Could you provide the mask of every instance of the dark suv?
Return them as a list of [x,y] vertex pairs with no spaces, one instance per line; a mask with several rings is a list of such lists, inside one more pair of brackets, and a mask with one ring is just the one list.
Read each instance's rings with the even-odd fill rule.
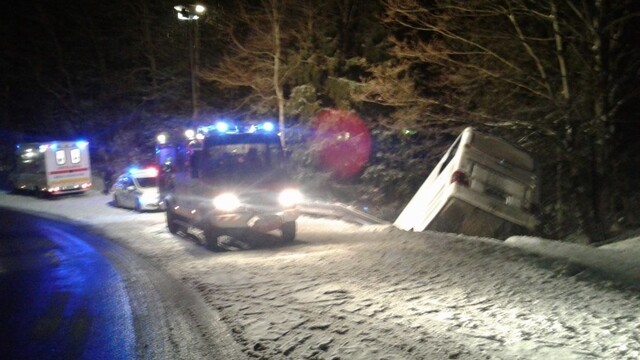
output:
[[188,231],[200,231],[205,244],[212,250],[220,250],[218,240],[220,236],[245,237],[255,232],[263,233],[278,230],[283,240],[290,243],[296,237],[296,220],[299,214],[296,205],[302,200],[302,195],[289,179],[279,135],[269,123],[249,126],[243,128],[219,123],[212,126],[199,128],[197,132],[186,132],[186,141],[170,142],[166,141],[158,145],[157,153],[162,169],[161,190],[166,202],[167,224],[170,232]]

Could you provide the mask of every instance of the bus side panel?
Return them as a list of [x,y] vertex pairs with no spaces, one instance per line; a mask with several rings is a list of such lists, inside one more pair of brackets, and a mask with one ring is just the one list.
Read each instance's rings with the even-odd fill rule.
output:
[[443,156],[414,196],[396,219],[393,225],[403,230],[412,230],[418,232],[423,231],[445,204],[452,191],[452,184],[450,184],[451,174],[460,167],[460,159],[461,153],[470,135],[470,131],[465,131],[458,137]]
[[491,237],[495,236],[497,230],[502,226],[505,221],[497,217],[483,211],[457,198],[450,198],[442,210],[430,224],[428,229],[436,231],[445,232],[458,233],[476,236]]
[[426,230],[451,233],[456,233],[475,236],[503,239],[513,235],[526,234],[528,231],[523,227],[508,221],[500,217],[472,205],[458,198],[452,197],[428,226]]

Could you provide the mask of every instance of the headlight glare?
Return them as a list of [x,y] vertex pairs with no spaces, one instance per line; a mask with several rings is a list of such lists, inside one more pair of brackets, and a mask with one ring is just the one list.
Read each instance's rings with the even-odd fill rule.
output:
[[286,189],[281,192],[278,199],[280,204],[285,207],[290,207],[299,204],[303,199],[303,195],[299,190],[295,189]]
[[240,201],[236,195],[229,193],[225,193],[215,197],[212,201],[215,208],[222,211],[231,211],[235,210],[241,206]]
[[142,192],[142,193],[140,196],[141,200],[147,202],[151,202],[158,201],[159,199],[159,194],[154,192]]

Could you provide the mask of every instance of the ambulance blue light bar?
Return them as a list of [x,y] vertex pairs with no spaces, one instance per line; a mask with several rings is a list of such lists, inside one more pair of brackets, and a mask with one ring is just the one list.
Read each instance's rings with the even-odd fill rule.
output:
[[85,140],[79,140],[75,142],[75,145],[79,148],[83,149],[87,147],[89,143]]

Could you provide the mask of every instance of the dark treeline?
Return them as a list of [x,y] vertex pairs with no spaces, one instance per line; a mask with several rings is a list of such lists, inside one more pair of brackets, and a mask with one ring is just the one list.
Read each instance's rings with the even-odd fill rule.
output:
[[[311,189],[340,200],[368,206],[391,221],[416,190],[456,134],[467,125],[497,134],[530,150],[539,162],[542,182],[541,234],[558,239],[580,231],[596,242],[640,225],[640,147],[635,138],[640,107],[640,3],[633,0],[439,0],[426,2],[413,0],[278,0],[206,1],[207,13],[197,21],[178,21],[173,2],[140,0],[105,2],[92,0],[59,2],[42,0],[15,3],[5,9],[2,21],[2,57],[0,61],[0,120],[5,161],[14,142],[34,138],[87,137],[91,142],[97,168],[106,161],[123,165],[152,158],[154,135],[162,128],[220,117],[241,119],[268,117],[287,127],[285,138],[299,169],[299,178]],[[317,110],[328,107],[353,110],[366,120],[374,138],[374,150],[368,166],[358,179],[336,181],[313,166],[313,150],[307,142],[310,122]],[[190,54],[196,54],[198,92],[195,115],[192,105]]]

